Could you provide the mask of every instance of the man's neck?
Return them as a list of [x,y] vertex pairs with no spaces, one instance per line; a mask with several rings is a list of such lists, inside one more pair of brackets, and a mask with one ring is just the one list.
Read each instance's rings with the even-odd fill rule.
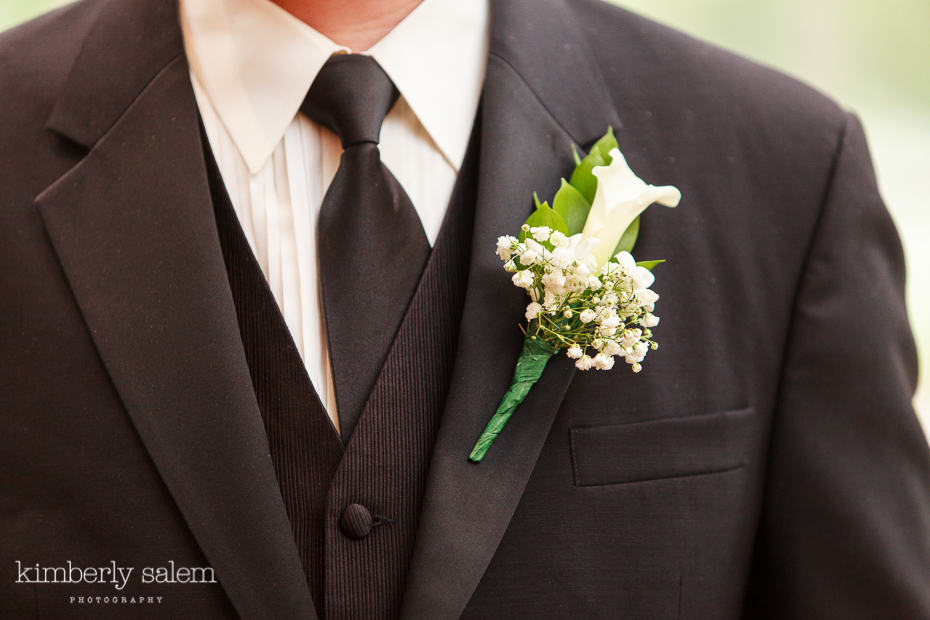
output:
[[366,51],[386,35],[416,7],[423,0],[272,0],[277,4],[336,43],[357,52]]

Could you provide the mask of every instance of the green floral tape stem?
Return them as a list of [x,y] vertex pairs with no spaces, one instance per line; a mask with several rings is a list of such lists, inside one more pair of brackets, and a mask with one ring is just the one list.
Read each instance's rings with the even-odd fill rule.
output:
[[469,460],[476,463],[480,462],[515,410],[524,400],[532,387],[541,376],[549,359],[559,350],[543,340],[528,335],[524,341],[522,350],[516,365],[511,385],[503,397],[497,409],[477,441],[469,456]]

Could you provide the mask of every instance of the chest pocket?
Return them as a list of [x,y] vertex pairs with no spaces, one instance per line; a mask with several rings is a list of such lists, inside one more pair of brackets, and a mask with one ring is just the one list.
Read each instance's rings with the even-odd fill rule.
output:
[[571,447],[575,486],[597,486],[720,473],[740,469],[748,463],[751,443],[753,408],[749,407],[737,410],[617,425],[576,428],[571,429]]

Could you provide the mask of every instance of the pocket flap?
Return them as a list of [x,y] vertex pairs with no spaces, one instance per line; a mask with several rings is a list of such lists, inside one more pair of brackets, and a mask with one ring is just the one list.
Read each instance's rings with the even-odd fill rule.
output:
[[606,485],[728,471],[742,467],[747,464],[753,408],[616,425],[576,428],[571,429],[571,447],[575,485],[580,486]]

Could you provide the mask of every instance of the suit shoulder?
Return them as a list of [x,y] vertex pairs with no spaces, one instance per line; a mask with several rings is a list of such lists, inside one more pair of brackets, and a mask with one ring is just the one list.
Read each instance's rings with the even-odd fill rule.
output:
[[95,22],[100,2],[96,0],[83,0],[48,13],[0,34],[0,79],[3,95],[0,99],[0,169],[0,216],[6,215],[15,204],[26,204],[32,196],[50,181],[50,176],[68,161],[73,148],[55,133],[45,130],[45,125],[65,84],[89,30]]
[[785,135],[788,140],[817,141],[832,149],[846,122],[847,114],[834,100],[797,79],[674,29],[599,0],[568,0],[585,30],[608,87],[616,100],[631,98],[643,113],[648,114],[656,108],[676,109],[685,116],[700,112],[699,126],[708,131],[752,128]]
[[[24,59],[34,56],[43,49],[47,49],[51,52],[57,52],[72,44],[79,44],[96,18],[102,4],[99,0],[80,0],[42,14],[27,21],[0,32],[0,57],[5,62],[1,67],[18,58]],[[65,57],[58,61],[68,61]]]
[[0,98],[1,124],[11,126],[17,126],[41,114],[47,115],[68,73],[86,35],[97,15],[101,3],[97,0],[82,0],[44,14],[20,25],[0,33],[0,81],[4,86],[4,97]]

